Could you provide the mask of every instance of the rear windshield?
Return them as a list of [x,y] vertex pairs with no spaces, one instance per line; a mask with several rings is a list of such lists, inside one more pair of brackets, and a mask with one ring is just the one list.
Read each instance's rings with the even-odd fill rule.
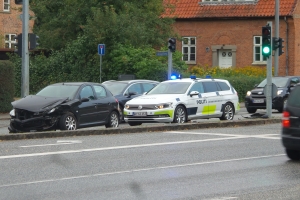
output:
[[111,93],[115,96],[116,95],[122,94],[122,92],[126,87],[129,84],[122,82],[103,82],[105,83],[101,83],[106,86]]
[[294,107],[300,107],[300,100],[299,102],[300,94],[300,86],[296,86],[292,91],[288,98],[288,105]]

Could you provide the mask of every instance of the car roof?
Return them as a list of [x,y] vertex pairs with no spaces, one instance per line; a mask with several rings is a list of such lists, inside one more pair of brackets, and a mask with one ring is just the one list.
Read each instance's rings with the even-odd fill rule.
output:
[[122,81],[114,80],[109,80],[102,83],[114,82],[118,82],[130,84],[130,83],[141,82],[145,82],[160,83],[157,81],[152,80],[140,79],[137,79],[133,80],[120,80]]
[[62,82],[58,83],[55,83],[50,85],[76,85],[77,86],[85,84],[99,84],[101,83],[89,82]]
[[191,82],[206,81],[228,81],[224,79],[220,79],[206,78],[198,78],[194,79],[190,78],[180,78],[182,79],[168,80],[162,82]]

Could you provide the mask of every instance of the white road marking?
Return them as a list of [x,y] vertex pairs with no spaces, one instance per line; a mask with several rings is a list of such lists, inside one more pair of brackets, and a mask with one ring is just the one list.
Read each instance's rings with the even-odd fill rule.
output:
[[63,145],[78,144],[83,142],[79,140],[58,140],[57,143],[53,144],[46,144],[34,145],[22,146],[18,146],[24,148],[33,147],[37,147],[52,146]]
[[240,161],[250,160],[268,158],[283,156],[285,156],[285,154],[279,154],[275,155],[261,156],[254,157],[240,158],[224,160],[220,160],[203,162],[194,163],[165,166],[148,168],[144,168],[129,170],[120,171],[103,173],[94,174],[79,176],[67,177],[63,178],[51,179],[36,181],[26,182],[20,183],[8,184],[0,185],[0,188],[17,186],[34,184],[41,183],[53,182],[69,180],[80,179],[94,177],[101,176],[105,176],[121,174],[131,173],[147,171],[158,170],[173,168],[185,167],[194,166],[205,165],[218,163],[222,163]]
[[122,149],[137,148],[146,147],[157,146],[170,145],[181,144],[196,143],[212,141],[217,141],[228,140],[246,138],[248,137],[239,136],[235,136],[237,137],[215,138],[211,139],[195,140],[182,141],[172,142],[157,143],[143,144],[133,145],[119,146],[111,147],[95,148],[89,149],[69,150],[64,151],[48,152],[39,153],[25,154],[20,154],[14,155],[0,156],[0,159],[21,158],[28,157],[42,156],[60,154],[65,154],[78,153],[89,152],[98,151],[113,150]]

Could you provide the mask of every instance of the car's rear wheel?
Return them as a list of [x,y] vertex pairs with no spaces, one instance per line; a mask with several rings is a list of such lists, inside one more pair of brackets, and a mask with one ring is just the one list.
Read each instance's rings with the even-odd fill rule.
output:
[[143,124],[139,122],[129,122],[127,123],[131,126],[137,126]]
[[288,157],[292,160],[298,161],[299,159],[300,161],[300,151],[296,150],[294,150],[286,149],[286,153]]
[[60,130],[76,130],[77,128],[77,121],[75,117],[72,113],[68,112],[61,116],[59,123],[59,126]]
[[255,108],[247,108],[247,112],[250,113],[254,113],[258,110]]
[[234,116],[234,108],[232,104],[230,103],[226,103],[224,107],[222,117],[221,115],[220,120],[233,120]]
[[109,118],[107,124],[105,124],[105,127],[108,128],[113,127],[115,128],[119,126],[120,119],[118,113],[116,111],[112,111],[109,116]]
[[173,122],[176,123],[185,123],[187,120],[187,114],[186,110],[183,106],[179,105],[180,106],[177,106],[174,113],[174,117]]

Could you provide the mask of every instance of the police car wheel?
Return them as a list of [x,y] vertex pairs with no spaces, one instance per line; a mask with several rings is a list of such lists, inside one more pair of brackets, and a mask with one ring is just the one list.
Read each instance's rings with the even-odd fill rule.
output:
[[187,121],[186,112],[185,108],[182,106],[177,106],[174,113],[174,117],[173,122],[176,123],[185,123]]
[[234,117],[234,108],[232,104],[228,103],[226,103],[224,107],[222,117],[221,115],[220,120],[232,120]]

